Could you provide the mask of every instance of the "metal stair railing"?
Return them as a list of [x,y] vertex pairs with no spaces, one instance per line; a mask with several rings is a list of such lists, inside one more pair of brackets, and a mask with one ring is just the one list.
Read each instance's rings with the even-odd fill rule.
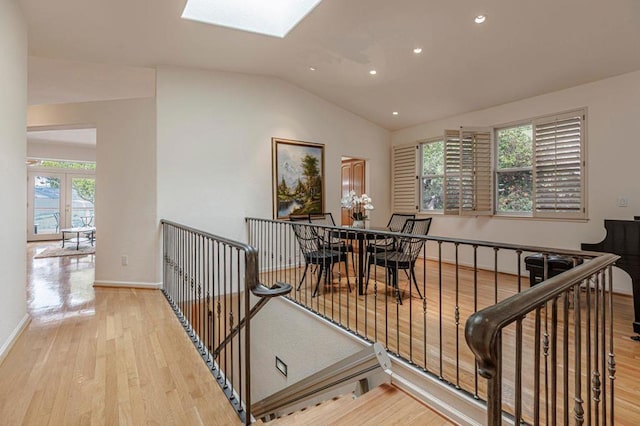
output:
[[[291,290],[291,285],[278,283],[269,288],[258,282],[258,251],[252,246],[162,219],[163,263],[163,284],[162,291],[189,336],[243,423],[250,424],[253,418],[251,411],[251,340],[250,319],[272,298],[288,294]],[[257,296],[259,300],[252,308],[250,295]]]

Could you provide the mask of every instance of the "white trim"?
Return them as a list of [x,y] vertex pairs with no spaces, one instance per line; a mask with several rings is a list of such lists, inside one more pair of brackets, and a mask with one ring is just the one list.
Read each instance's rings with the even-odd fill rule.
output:
[[95,280],[92,287],[108,287],[129,288],[152,289],[162,289],[162,283],[160,282],[155,283],[137,282],[115,281]]
[[30,323],[31,322],[31,318],[29,314],[25,314],[25,315],[0,349],[0,366],[2,364],[15,343]]
[[390,354],[392,361],[392,374],[391,383],[406,392],[446,418],[460,425],[481,425],[486,424],[486,406],[481,402],[456,390],[451,386],[446,385],[443,381],[408,366],[401,362],[394,356]]

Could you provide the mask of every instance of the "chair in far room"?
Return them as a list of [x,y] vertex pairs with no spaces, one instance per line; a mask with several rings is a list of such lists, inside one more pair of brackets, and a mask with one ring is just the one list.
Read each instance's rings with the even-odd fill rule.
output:
[[[366,262],[367,266],[367,283],[370,272],[371,265],[373,261],[372,258],[375,254],[382,253],[388,251],[393,251],[396,249],[395,238],[379,238],[369,243],[366,248],[367,254],[367,258]],[[393,213],[391,216],[387,225],[388,230],[392,232],[406,233],[405,227],[409,219],[415,219],[415,214],[407,214]]]
[[332,273],[333,266],[338,263],[344,262],[345,266],[345,273],[347,281],[348,290],[351,291],[348,270],[348,257],[345,251],[340,252],[320,245],[320,240],[315,227],[310,224],[304,224],[300,222],[293,222],[292,227],[305,261],[305,268],[297,288],[299,290],[303,283],[310,265],[318,265],[316,284],[311,297],[317,296],[320,282],[323,272],[325,275],[325,283],[329,284]]
[[[324,247],[341,252],[351,252],[352,264],[355,268],[354,248],[351,242],[346,242],[346,241],[331,235],[331,229],[319,228],[317,229],[320,240],[321,247]],[[318,214],[310,214],[309,219],[310,223],[318,225],[331,226],[336,226],[336,224],[331,213],[320,213]]]
[[415,273],[415,263],[425,243],[425,236],[427,235],[431,224],[431,218],[423,219],[408,219],[403,230],[405,234],[411,234],[408,236],[399,236],[397,239],[397,249],[374,254],[371,259],[371,264],[386,268],[386,283],[395,289],[397,303],[402,304],[400,292],[398,285],[398,271],[402,269],[408,272],[410,277],[409,286],[412,280],[419,296],[422,297],[417,281]]

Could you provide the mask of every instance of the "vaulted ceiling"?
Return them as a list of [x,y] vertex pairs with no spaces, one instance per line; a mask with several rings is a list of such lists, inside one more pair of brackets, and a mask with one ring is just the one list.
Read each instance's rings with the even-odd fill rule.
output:
[[[77,64],[99,88],[75,81],[77,94],[84,91],[94,98],[124,90],[115,79],[107,85],[96,73],[113,76],[113,67],[121,67],[144,80],[146,70],[162,64],[274,76],[298,86],[390,130],[541,94],[640,69],[640,1],[634,0],[324,0],[283,39],[234,30],[180,19],[186,0],[20,0],[29,28],[30,79],[30,103],[73,101],[68,92],[74,81],[56,82],[69,73],[51,72],[52,64]],[[479,13],[487,16],[486,22],[480,25],[473,21]],[[414,47],[422,47],[422,54],[413,53]],[[140,85],[131,82],[131,91]],[[374,68],[377,75],[368,74]]]

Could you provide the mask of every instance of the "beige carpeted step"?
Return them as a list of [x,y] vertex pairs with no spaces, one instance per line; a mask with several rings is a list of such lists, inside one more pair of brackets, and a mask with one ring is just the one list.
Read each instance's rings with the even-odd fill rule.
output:
[[384,384],[354,400],[350,394],[320,404],[267,423],[275,426],[288,425],[347,425],[351,426],[360,425],[446,425],[453,424],[411,396],[393,385]]

